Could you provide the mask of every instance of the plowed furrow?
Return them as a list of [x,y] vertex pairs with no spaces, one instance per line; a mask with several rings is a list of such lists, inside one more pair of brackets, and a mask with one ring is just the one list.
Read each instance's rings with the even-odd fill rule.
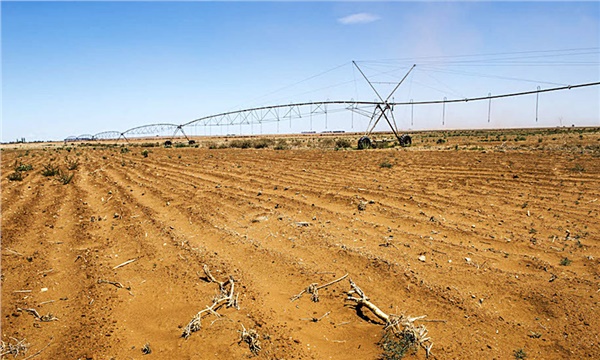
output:
[[[133,195],[127,194],[126,198],[130,201],[137,203],[136,207],[141,210],[145,217],[152,220],[147,224],[155,230],[151,230],[145,227],[144,230],[152,233],[167,234],[170,239],[167,244],[167,248],[163,248],[162,252],[166,249],[171,252],[175,249],[188,249],[188,251],[181,250],[177,251],[178,258],[174,259],[166,259],[175,256],[175,254],[169,256],[161,255],[159,260],[168,263],[176,263],[187,264],[186,259],[197,252],[196,248],[206,249],[211,255],[212,249],[207,247],[203,240],[206,237],[218,237],[219,242],[224,242],[222,231],[217,231],[212,227],[205,228],[202,232],[203,234],[202,239],[198,239],[197,229],[190,224],[191,228],[183,230],[179,229],[171,229],[169,223],[173,223],[171,215],[165,218],[152,210],[157,201],[149,194],[139,198],[140,202],[135,201],[137,191],[133,191]],[[162,302],[163,306],[173,311],[172,313],[182,315],[178,318],[173,316],[169,317],[168,323],[172,324],[169,337],[172,337],[175,329],[185,321],[188,322],[193,314],[201,309],[205,302],[207,306],[209,300],[214,292],[214,288],[209,287],[208,292],[199,297],[205,300],[197,300],[191,295],[198,290],[193,289],[190,295],[190,287],[191,283],[186,283],[186,279],[192,279],[196,278],[196,272],[201,271],[201,263],[192,263],[187,266],[172,268],[169,266],[168,272],[175,271],[177,275],[183,273],[183,284],[180,280],[181,289],[176,291],[173,286],[165,285],[167,289],[165,296],[169,295],[173,292],[181,294],[178,296],[173,296],[172,300],[166,303]],[[218,263],[217,270],[224,272],[228,269],[235,269],[235,273],[239,272],[238,268],[240,264],[231,264],[225,267],[220,264],[218,260],[210,260],[206,262]],[[244,276],[242,272],[242,283],[244,288],[253,288],[251,280],[253,277]],[[125,194],[129,186],[119,185],[114,185],[120,192]],[[214,351],[222,352],[227,350],[222,348],[222,345],[215,344]],[[120,176],[114,178],[118,184],[128,184]],[[246,296],[258,299],[262,297],[250,291]],[[266,317],[266,315],[254,314],[253,318],[260,319]],[[202,336],[200,333],[195,343],[202,340]],[[201,224],[202,222],[195,219],[194,224]],[[174,274],[169,277],[175,276],[175,280],[179,276]],[[184,245],[189,243],[197,245]],[[240,245],[236,241],[234,245]],[[162,306],[160,313],[163,313]],[[150,322],[149,326],[154,325]],[[180,339],[183,344],[184,340]]]
[[[366,259],[362,261],[364,261],[367,269],[368,268],[374,260],[377,264],[377,256],[363,251],[359,250],[355,252]],[[232,245],[239,245],[239,240],[235,239],[236,232],[227,228],[227,227],[222,224],[215,224],[214,227],[221,229],[226,232],[234,236],[234,240]],[[263,249],[264,243],[255,240],[251,238],[246,238],[247,242],[248,241],[256,247],[258,252]],[[227,253],[229,255],[235,255],[234,258],[241,257],[247,257],[249,256],[244,254],[247,252],[234,252],[232,253],[230,249]],[[271,254],[275,253],[274,249],[268,248],[263,250]],[[265,275],[263,274],[258,274],[254,273],[251,277],[260,277]],[[313,240],[308,246],[313,246],[315,245]],[[165,201],[164,198],[157,202],[161,203]],[[167,185],[167,188],[173,190],[173,187]],[[380,261],[388,262],[389,264],[389,260],[383,259]],[[301,258],[303,259],[310,256],[308,255]],[[365,275],[363,271],[361,271],[361,275]],[[373,273],[372,276],[374,277],[376,273]],[[133,193],[138,193],[138,191],[134,191]],[[206,204],[209,209],[210,205]],[[420,284],[416,280],[415,283]],[[462,311],[459,307],[459,311],[463,312]],[[311,281],[307,279],[306,281]],[[310,262],[307,263],[310,265]]]

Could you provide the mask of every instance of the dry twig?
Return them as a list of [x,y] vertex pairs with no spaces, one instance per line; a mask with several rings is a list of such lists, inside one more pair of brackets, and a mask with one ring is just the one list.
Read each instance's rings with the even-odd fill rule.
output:
[[113,270],[129,264],[134,262],[138,260],[137,258],[133,258],[135,259],[131,259],[114,267],[113,266]]
[[[104,283],[113,285],[118,288],[124,288],[126,287],[119,282],[117,282],[101,279],[99,279],[98,282],[98,284],[100,284]],[[130,289],[129,287],[125,289],[127,289],[127,290],[131,290]]]
[[320,286],[319,287],[317,283],[314,283],[310,284],[307,288],[303,290],[298,294],[290,298],[292,299],[289,300],[294,301],[300,299],[304,293],[308,293],[312,295],[310,299],[314,302],[318,302],[319,301],[319,297],[318,290],[322,289],[341,281],[346,278],[349,274],[345,274],[345,275],[337,279],[325,284]]
[[19,256],[24,256],[24,255],[14,250],[8,248],[4,248],[5,251],[10,253],[11,254]]
[[25,311],[30,313],[41,322],[48,322],[60,320],[54,316],[50,313],[49,313],[45,315],[40,315],[34,308],[26,309],[17,308],[17,311]]
[[314,322],[317,322],[321,320],[327,316],[332,312],[330,311],[329,311],[322,316],[318,318],[314,317],[310,318],[306,318],[302,319],[302,320]]

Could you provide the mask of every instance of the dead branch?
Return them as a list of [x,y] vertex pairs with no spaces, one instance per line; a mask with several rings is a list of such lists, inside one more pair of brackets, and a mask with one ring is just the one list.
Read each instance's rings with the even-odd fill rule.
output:
[[392,239],[386,239],[384,243],[379,244],[380,247],[392,247],[397,248],[397,246],[390,240]]
[[40,315],[37,311],[37,310],[32,308],[28,309],[25,309],[17,308],[17,311],[25,311],[30,313],[41,322],[48,322],[60,320],[54,316],[50,313],[49,313],[45,315]]
[[[351,290],[347,292],[347,296],[346,300],[355,302],[360,305],[366,307],[374,313],[377,317],[386,322],[386,325],[390,321],[390,317],[384,312],[377,307],[377,306],[370,302],[370,300],[360,288],[350,279]],[[358,295],[358,298],[353,296],[354,294]]]
[[408,317],[403,315],[387,314],[374,304],[370,300],[366,295],[363,290],[358,287],[351,279],[349,279],[351,290],[348,291],[346,300],[354,302],[359,306],[364,306],[369,309],[372,313],[385,322],[384,330],[389,331],[399,338],[409,339],[413,345],[422,347],[426,352],[426,357],[429,356],[433,344],[428,336],[428,331],[424,325],[415,326],[413,321],[422,320],[427,315],[416,317]]
[[332,312],[330,311],[329,311],[322,316],[318,318],[314,317],[310,318],[306,318],[302,319],[302,320],[314,322],[318,322],[327,316]]
[[6,343],[3,341],[0,342],[0,357],[4,357],[4,355],[12,355],[15,357],[22,354],[25,355],[30,345],[31,344],[25,343],[26,339],[19,340],[11,337],[14,343]]
[[261,347],[258,333],[253,329],[246,330],[242,323],[242,330],[238,332],[240,332],[240,339],[238,343],[239,344],[243,342],[247,343],[251,352],[256,356],[261,351]]
[[134,262],[138,260],[137,258],[133,258],[135,259],[131,259],[118,265],[114,267],[113,266],[113,270],[129,264]]
[[[124,288],[126,287],[124,285],[119,282],[109,281],[110,280],[99,279],[98,282],[98,284],[100,284],[104,283],[113,285],[118,288]],[[130,287],[128,287],[125,289],[130,290]]]
[[192,333],[201,329],[201,323],[202,317],[206,314],[211,314],[219,318],[221,315],[216,311],[224,305],[228,308],[232,307],[239,310],[238,298],[238,294],[235,293],[234,280],[232,276],[229,277],[227,281],[223,282],[217,280],[211,273],[207,265],[204,265],[203,269],[209,281],[219,284],[219,292],[213,299],[213,304],[198,312],[186,326],[183,331],[182,335],[186,340]]
[[298,294],[290,298],[292,299],[289,300],[294,301],[300,299],[304,293],[308,293],[312,295],[310,299],[314,302],[318,302],[319,300],[318,290],[322,289],[341,281],[345,279],[348,275],[349,274],[345,274],[345,275],[337,279],[323,285],[319,286],[318,287],[318,283],[314,283],[310,284],[307,288],[303,290]]
[[439,319],[422,319],[419,321],[426,322],[432,322],[447,323],[447,320]]
[[24,255],[14,250],[8,248],[4,248],[5,251],[10,253],[11,254],[19,256],[24,256]]

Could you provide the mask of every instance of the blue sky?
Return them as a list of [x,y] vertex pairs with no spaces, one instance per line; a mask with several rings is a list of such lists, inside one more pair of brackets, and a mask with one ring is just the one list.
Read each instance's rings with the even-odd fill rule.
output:
[[[600,2],[587,2],[176,2],[1,2],[2,31],[2,142],[24,137],[28,140],[61,140],[70,135],[125,129],[151,123],[184,123],[206,115],[262,105],[333,99],[375,100],[375,95],[350,62],[355,59],[382,93],[388,93],[414,62],[418,65],[395,95],[396,101],[449,99],[551,87],[555,85],[600,81]],[[493,102],[492,122],[487,123],[488,103],[446,106],[443,126],[440,106],[418,107],[409,120],[409,107],[397,107],[395,113],[401,129],[463,128],[571,125],[600,126],[598,86],[579,90],[540,95],[540,122],[534,122],[535,96]],[[364,131],[369,120],[347,111],[329,119],[329,128]],[[296,119],[281,132],[310,130],[306,119]],[[229,129],[194,129],[199,133],[232,133]],[[325,130],[323,120],[314,119],[313,130]],[[263,132],[278,131],[271,125],[265,125]],[[257,128],[243,128],[242,133],[257,132]]]

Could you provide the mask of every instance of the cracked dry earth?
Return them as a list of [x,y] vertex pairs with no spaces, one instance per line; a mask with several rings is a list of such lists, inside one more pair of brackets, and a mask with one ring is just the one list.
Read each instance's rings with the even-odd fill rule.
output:
[[[351,307],[344,299],[350,287],[348,279],[319,290],[319,302],[312,302],[308,294],[295,301],[289,300],[312,283],[324,284],[346,274],[386,313],[427,316],[423,322],[434,345],[430,356],[435,359],[511,359],[519,348],[531,359],[600,358],[600,220],[600,159],[596,153],[561,150],[501,149],[495,144],[480,150],[428,149],[417,145],[411,148],[362,151],[172,148],[152,148],[146,159],[138,146],[123,154],[119,148],[75,147],[71,152],[51,148],[2,151],[2,341],[27,340],[30,355],[42,349],[35,359],[240,359],[253,357],[246,343],[239,343],[242,327],[256,331],[262,348],[256,358],[281,359],[376,359],[379,355],[383,324],[368,309]],[[220,287],[205,280],[204,264],[220,282],[233,276],[240,309],[223,307],[202,319],[202,328],[187,339],[181,337],[183,329],[197,312],[211,305]],[[52,159],[64,169],[66,157],[81,161],[69,185],[41,175],[42,168]],[[21,182],[7,180],[16,160],[34,165]],[[42,322],[25,309],[34,309],[41,315],[51,314],[59,320]],[[148,356],[141,351],[146,344],[153,352]],[[426,358],[422,348],[413,357]]]

